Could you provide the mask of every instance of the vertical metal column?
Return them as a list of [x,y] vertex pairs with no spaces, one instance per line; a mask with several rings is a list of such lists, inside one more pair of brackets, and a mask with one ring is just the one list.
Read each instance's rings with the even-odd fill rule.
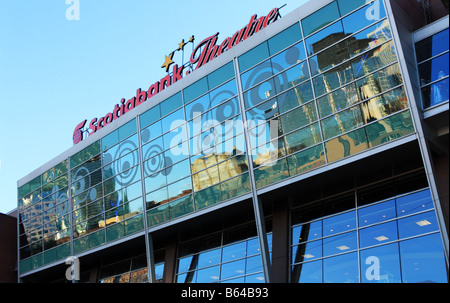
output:
[[252,193],[252,199],[257,230],[261,254],[264,275],[266,284],[272,282],[272,273],[270,261],[270,256],[268,246],[267,236],[263,211],[262,204],[257,194],[252,161],[250,140],[247,129],[248,129],[247,121],[245,113],[245,106],[243,96],[243,91],[241,83],[240,74],[237,58],[233,59],[238,90],[238,96],[241,114],[243,125],[245,142],[248,165],[248,170]]
[[145,245],[147,265],[147,275],[149,283],[156,283],[155,270],[154,253],[152,236],[149,234],[148,229],[147,212],[145,196],[144,172],[143,167],[143,160],[142,151],[140,121],[140,117],[141,116],[137,115],[136,120],[137,125],[138,143],[138,150],[140,167],[141,181],[142,198],[143,204],[143,211],[144,231]]

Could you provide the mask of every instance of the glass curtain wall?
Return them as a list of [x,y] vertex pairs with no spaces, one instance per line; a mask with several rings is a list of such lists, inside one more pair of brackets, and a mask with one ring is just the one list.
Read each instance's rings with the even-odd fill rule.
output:
[[[266,41],[173,95],[18,189],[20,219],[20,273],[26,272],[64,258],[143,231],[145,217],[149,228],[231,199],[249,197],[251,190],[248,157],[253,161],[255,184],[258,189],[347,157],[414,132],[413,126],[388,22],[382,0],[371,1],[335,1],[280,32]],[[248,151],[244,137],[245,130],[249,135],[250,146]],[[236,77],[235,64],[240,71]],[[244,118],[248,126],[244,130]],[[245,112],[240,111],[243,103]]]

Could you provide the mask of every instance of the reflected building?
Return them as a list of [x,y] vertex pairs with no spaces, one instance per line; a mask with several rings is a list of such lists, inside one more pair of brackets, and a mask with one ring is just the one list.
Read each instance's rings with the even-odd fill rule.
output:
[[[18,181],[18,254],[19,282],[65,282],[65,258],[75,255],[83,264],[81,282],[118,283],[164,282],[169,283],[250,283],[271,282],[294,283],[379,283],[448,282],[448,103],[448,43],[448,6],[445,1],[433,1],[427,20],[423,20],[421,1],[399,0],[354,1],[340,0],[318,0],[307,3],[191,73],[152,97],[152,102],[145,102]],[[366,274],[374,260],[383,264],[376,274]],[[405,15],[418,17],[405,20]]]

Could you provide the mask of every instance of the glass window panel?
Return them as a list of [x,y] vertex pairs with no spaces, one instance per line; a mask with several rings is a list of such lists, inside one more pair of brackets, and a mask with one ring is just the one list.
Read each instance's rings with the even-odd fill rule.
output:
[[165,204],[151,209],[147,212],[147,218],[149,227],[151,227],[165,222],[169,220],[170,220],[170,211],[169,204]]
[[161,116],[164,116],[172,112],[176,109],[177,109],[183,105],[182,97],[181,96],[181,92],[178,93],[172,96],[164,101],[160,103],[161,112]]
[[381,119],[386,116],[402,110],[408,108],[408,103],[404,89],[401,87],[390,91],[378,97],[373,98],[361,104],[361,107],[363,115],[364,123],[369,123],[375,120]]
[[362,76],[392,63],[397,60],[397,56],[392,42],[388,42],[358,57],[352,61],[353,72],[356,79]]
[[260,166],[259,168],[255,169],[255,178],[257,189],[275,182],[280,181],[288,177],[289,177],[289,169],[287,164],[286,159],[280,159],[280,160]]
[[246,259],[236,261],[223,264],[222,263],[221,270],[221,279],[226,279],[236,277],[245,274]]
[[124,124],[126,125],[121,126],[118,130],[119,141],[121,141],[128,137],[132,134],[137,132],[136,119],[134,119]]
[[356,252],[351,253],[329,258],[323,260],[323,267],[324,283],[359,283],[358,257]]
[[304,35],[307,36],[315,31],[316,31],[334,21],[340,18],[340,14],[337,5],[337,4],[334,0],[332,3],[319,10],[307,17],[302,20],[302,24]]
[[246,263],[246,267],[245,274],[250,274],[258,272],[263,272],[262,261],[260,254],[256,256],[247,258],[246,260],[245,258]]
[[397,211],[397,216],[400,217],[422,211],[434,208],[434,206],[431,194],[429,189],[423,191],[401,197],[396,199]]
[[218,168],[217,166],[213,166],[200,172],[192,176],[193,184],[194,191],[198,191],[211,185],[216,184],[221,181],[220,180],[219,175]]
[[35,190],[41,186],[41,176],[38,176],[31,181],[24,185],[20,187],[19,188],[19,198],[21,198],[25,195]]
[[311,84],[309,81],[299,85],[292,89],[278,96],[277,97],[277,102],[279,109],[280,113],[283,113],[289,110],[305,103],[313,99],[313,94]]
[[395,218],[396,216],[395,200],[388,201],[363,208],[358,209],[359,225],[361,227],[381,222]]
[[[258,65],[247,71],[241,75],[241,79],[243,90],[246,90],[263,81],[270,77],[274,74],[270,60],[268,60]],[[275,70],[275,74],[279,72],[279,70]],[[275,66],[278,67],[280,66]]]
[[168,186],[168,189],[169,199],[174,199],[182,197],[188,194],[192,193],[192,189],[191,178],[189,177],[184,179],[183,179]]
[[325,50],[317,55],[309,59],[312,75],[315,75],[319,73],[322,73],[331,68],[350,58],[348,50],[347,39]]
[[292,233],[292,244],[295,244],[303,242],[308,241],[314,240],[322,237],[322,221],[317,221],[315,222],[309,223],[293,228]]
[[432,211],[416,215],[398,220],[399,238],[405,238],[421,234],[439,230],[439,228],[435,213],[434,211]]
[[236,115],[240,113],[240,109],[239,105],[238,100],[237,98],[234,98],[214,108],[212,111],[208,112],[209,116],[209,118],[216,121],[221,123],[229,120]]
[[[187,139],[187,124],[183,124],[173,129],[164,135],[163,136],[164,145],[164,149],[171,149],[166,153],[175,154],[183,153],[187,154],[188,149],[187,142],[185,142]],[[187,144],[184,147],[183,144]],[[185,147],[185,151],[183,150]]]
[[350,57],[355,56],[371,48],[373,48],[391,39],[392,37],[391,31],[387,19],[362,31],[349,38],[348,41]]
[[391,88],[399,85],[403,83],[403,82],[399,68],[399,66],[396,62],[396,64],[390,66],[357,81],[356,83],[361,100],[367,99],[372,97],[385,91]]
[[324,137],[324,139],[327,139],[348,131],[363,125],[363,119],[360,107],[356,106],[351,108],[337,114],[321,121],[322,125],[322,129]]
[[367,3],[367,0],[354,0],[350,1],[346,0],[336,0],[338,1],[338,5],[342,16],[343,16],[349,13],[359,7]]
[[344,32],[341,20],[335,23],[320,31],[306,39],[305,41],[309,56],[312,55],[342,39],[345,38]]
[[148,210],[149,209],[154,207],[168,202],[168,197],[167,186],[156,191],[150,193],[146,195],[146,200]]
[[369,147],[373,147],[386,142],[396,139],[413,132],[414,128],[409,110],[404,112],[379,121],[371,124],[365,127],[366,132],[369,140]]
[[246,257],[246,242],[244,241],[245,242],[241,242],[223,247],[222,258],[222,262],[226,262]]
[[349,232],[351,233],[346,233],[331,237],[323,239],[323,252],[324,256],[332,255],[350,251],[357,248],[357,239],[356,232]]
[[292,263],[298,263],[306,261],[310,261],[322,257],[322,251],[323,249],[322,244],[322,240],[316,240],[318,241],[313,241],[301,244],[292,248]]
[[356,228],[356,220],[355,211],[345,213],[327,218],[323,220],[323,230],[324,236],[332,235],[338,233],[350,230]]
[[210,92],[211,106],[212,107],[216,106],[223,102],[223,101],[228,100],[233,97],[237,95],[237,89],[236,82],[237,81],[233,80],[227,82],[214,90]]
[[68,171],[68,160],[64,160],[64,161],[54,167],[46,172],[42,175],[42,183],[44,184],[51,181],[55,180],[57,178]]
[[269,51],[267,42],[264,42],[246,53],[240,56],[238,59],[240,70],[242,72],[255,65],[260,62],[269,57]]
[[223,200],[230,199],[249,192],[251,190],[250,185],[249,176],[248,178],[248,173],[246,173],[239,176],[226,181],[220,184],[222,197]]
[[441,79],[449,75],[449,55],[447,52],[446,54],[425,62],[419,65],[419,69],[420,83],[422,86],[434,81]]
[[279,54],[271,58],[272,67],[275,72],[276,73],[288,68],[300,62],[306,58],[303,43],[301,42],[291,47]]
[[198,263],[197,268],[202,268],[207,267],[218,264],[220,263],[221,253],[221,249],[219,248],[213,250],[199,253],[198,258]]
[[372,3],[372,4],[365,6],[346,17],[342,19],[342,21],[346,34],[349,35],[369,25],[374,22],[378,21],[387,16],[386,15],[383,4],[383,1],[377,0]]
[[229,62],[229,63],[221,67],[208,75],[208,79],[209,89],[212,89],[223,83],[228,80],[234,77],[235,72],[234,71],[234,67],[233,62]]
[[159,105],[156,105],[144,113],[139,116],[140,120],[140,127],[141,129],[152,123],[153,123],[161,118],[160,109]]
[[288,157],[289,172],[290,176],[293,176],[321,166],[325,164],[325,156],[323,150],[323,145],[318,145],[311,148],[297,153],[292,156]]
[[354,83],[347,86],[341,88],[337,90],[332,93],[318,99],[317,102],[320,116],[323,117],[329,115],[346,108],[360,101],[358,97],[356,87]]
[[259,124],[259,120],[267,120],[278,114],[278,103],[276,98],[274,98],[261,104],[251,109],[246,113],[247,117],[247,120],[251,120],[256,121],[255,124]]
[[361,229],[359,232],[359,237],[360,241],[359,244],[361,248],[370,246],[377,245],[392,241],[398,239],[397,232],[397,222],[395,221],[382,224],[373,226],[368,228]]
[[170,202],[170,215],[171,219],[177,218],[177,217],[185,215],[194,211],[194,207],[193,202],[192,195],[190,195],[187,197]]
[[[324,74],[313,79],[314,88],[316,93],[316,96],[320,96],[337,88],[346,84],[354,79],[350,63],[346,63],[341,65],[336,68],[325,73]],[[314,64],[315,61],[310,61],[310,64]],[[311,66],[312,74],[313,72],[313,66]]]
[[213,186],[208,188],[207,188],[194,194],[194,198],[196,207],[196,210],[213,205],[220,202],[221,200],[220,187],[218,186]]
[[162,123],[163,133],[164,133],[179,126],[185,122],[183,109],[180,109],[162,119]]
[[[274,79],[276,86],[277,92],[281,92],[290,88],[309,78],[309,72],[308,67],[306,61],[289,69],[282,73],[277,75]],[[278,85],[277,80],[279,83]]]
[[362,283],[400,283],[402,282],[400,270],[400,265],[398,243],[392,243],[394,244],[385,245],[366,250],[362,250],[360,253],[361,279]]
[[274,79],[269,79],[269,80],[260,84],[255,87],[244,93],[244,99],[246,108],[249,108],[254,106],[262,102],[267,99],[276,94]]
[[402,283],[447,283],[447,276],[445,258],[441,238],[439,233],[400,242],[400,253],[401,259],[402,279]]
[[286,136],[285,138],[286,142],[287,154],[291,154],[310,146],[315,144],[321,142],[320,130],[318,123],[316,123],[299,130]]
[[210,103],[209,94],[206,94],[185,106],[187,120],[191,119],[204,112],[211,108]]
[[449,36],[449,29],[440,32],[415,44],[416,55],[417,57],[417,62],[420,62],[449,50],[449,44],[448,46]]
[[322,260],[310,262],[297,265],[293,266],[291,277],[291,283],[322,283],[323,279],[322,274],[323,276]]
[[425,87],[421,89],[423,104],[424,108],[430,107],[441,103],[449,100],[449,78],[446,79]]
[[208,91],[208,86],[207,77],[204,77],[196,82],[185,89],[183,91],[184,100],[185,104],[187,104],[201,95],[202,95]]
[[167,180],[165,175],[165,171],[161,171],[159,172],[154,174],[149,176],[150,177],[145,178],[145,188],[146,192],[149,192],[157,189],[163,186],[167,185]]
[[[300,40],[302,37],[299,23],[296,23],[275,36],[269,39],[268,42],[269,50],[271,55],[273,55],[290,45]],[[301,48],[303,48],[303,45],[301,45]]]
[[196,281],[198,283],[213,283],[218,281],[219,280],[220,270],[220,266],[214,266],[216,267],[205,268],[207,269],[198,270],[196,276],[197,274]]
[[338,160],[363,151],[369,147],[366,134],[364,129],[361,129],[354,131],[326,142],[325,147],[327,155],[328,162],[333,162]]

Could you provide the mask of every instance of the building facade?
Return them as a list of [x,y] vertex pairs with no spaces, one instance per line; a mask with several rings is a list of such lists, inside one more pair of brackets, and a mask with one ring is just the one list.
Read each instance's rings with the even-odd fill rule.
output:
[[264,282],[321,283],[334,282],[373,283],[448,282],[448,1],[423,1],[379,0],[373,1],[313,0],[281,18],[276,8],[263,18],[254,18],[232,37],[217,45],[217,35],[203,41],[205,57],[192,55],[197,68],[182,78],[176,65],[172,74],[144,90],[138,89],[136,97],[117,105],[114,112],[91,122],[89,132],[82,122],[76,130],[73,147],[18,181],[18,275],[21,282],[67,282],[66,269],[76,259],[80,267],[80,282],[124,283],[133,282],[228,282],[251,283]]

